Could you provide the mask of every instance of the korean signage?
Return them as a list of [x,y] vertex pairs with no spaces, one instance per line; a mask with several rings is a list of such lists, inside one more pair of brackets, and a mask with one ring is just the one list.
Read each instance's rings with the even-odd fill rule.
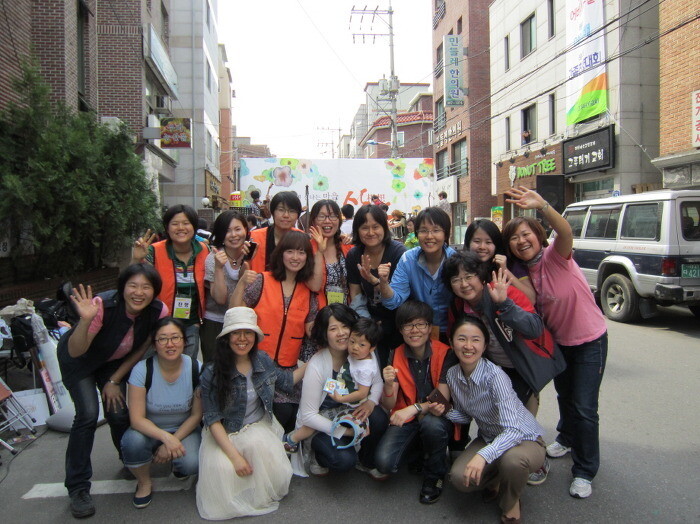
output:
[[160,120],[161,128],[161,148],[190,148],[192,139],[191,132],[191,119],[187,118],[163,118]]
[[221,184],[217,178],[213,174],[207,170],[205,170],[205,196],[213,200],[220,194],[220,188]]
[[614,145],[613,141],[614,133],[614,126],[611,126],[565,141],[563,149],[564,165],[564,174],[567,175],[579,174],[591,171],[600,171],[614,167]]
[[691,103],[692,113],[691,118],[692,128],[691,132],[692,134],[692,147],[696,148],[700,147],[700,90],[692,93]]
[[462,131],[462,121],[458,121],[453,125],[445,129],[435,138],[435,142],[438,148],[444,146],[448,141],[454,137],[458,136]]
[[607,82],[605,46],[605,31],[600,29],[604,26],[604,0],[566,0],[566,45],[568,50],[566,54],[567,82],[566,98],[567,126],[573,125],[607,111]]
[[444,107],[457,106],[464,106],[462,71],[462,67],[464,54],[461,35],[447,35],[443,37],[444,85]]

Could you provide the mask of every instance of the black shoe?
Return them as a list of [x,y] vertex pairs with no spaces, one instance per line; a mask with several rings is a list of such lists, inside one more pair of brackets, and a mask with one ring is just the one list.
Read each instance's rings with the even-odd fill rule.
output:
[[423,483],[419,498],[419,502],[423,504],[431,504],[436,502],[441,496],[443,488],[443,479],[425,479]]
[[70,495],[70,507],[73,517],[78,518],[84,518],[89,517],[95,514],[95,507],[91,496],[87,490],[84,489]]

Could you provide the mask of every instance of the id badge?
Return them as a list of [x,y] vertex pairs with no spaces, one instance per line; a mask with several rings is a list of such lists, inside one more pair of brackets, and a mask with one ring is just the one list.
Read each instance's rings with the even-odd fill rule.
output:
[[176,297],[174,306],[174,310],[173,314],[174,318],[183,319],[189,319],[191,310],[192,298],[190,297]]
[[346,303],[346,295],[343,289],[337,286],[327,286],[326,296],[328,304],[337,303]]

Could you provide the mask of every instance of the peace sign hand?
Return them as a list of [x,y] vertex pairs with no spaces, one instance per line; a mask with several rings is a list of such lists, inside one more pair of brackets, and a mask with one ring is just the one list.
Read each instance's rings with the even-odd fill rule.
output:
[[132,260],[137,260],[142,261],[147,256],[150,245],[155,241],[157,237],[154,231],[152,234],[151,229],[147,229],[146,233],[141,237],[136,240],[132,249]]
[[504,271],[503,268],[499,268],[498,273],[492,271],[492,280],[491,285],[487,286],[487,288],[493,302],[497,305],[501,304],[508,298],[507,293],[508,287],[510,286],[512,273]]
[[75,306],[81,320],[88,322],[91,322],[99,312],[100,308],[99,304],[94,302],[93,298],[92,289],[89,284],[86,291],[82,283],[78,288],[73,288],[72,291],[71,298]]

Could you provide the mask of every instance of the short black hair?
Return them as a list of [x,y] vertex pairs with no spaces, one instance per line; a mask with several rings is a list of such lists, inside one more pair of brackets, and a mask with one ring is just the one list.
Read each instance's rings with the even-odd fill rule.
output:
[[184,344],[187,344],[186,328],[182,320],[175,318],[171,316],[167,316],[159,319],[155,324],[152,333],[151,339],[155,344],[155,339],[156,335],[160,328],[171,324],[175,326],[180,332],[183,338]]
[[419,212],[414,221],[416,232],[420,229],[424,222],[429,222],[441,228],[445,234],[445,243],[449,245],[451,229],[451,223],[449,215],[445,211],[440,208],[434,206],[423,209]]
[[221,213],[217,218],[214,223],[211,240],[210,241],[213,246],[217,248],[223,248],[225,238],[231,223],[231,221],[235,219],[240,221],[246,231],[246,238],[248,237],[249,229],[248,223],[242,214],[237,211],[228,210]]
[[379,207],[386,213],[387,213],[389,209],[389,205],[385,204],[380,204]]
[[246,215],[245,219],[250,227],[257,227],[258,225],[258,220],[256,216],[252,215]]
[[444,263],[442,274],[443,283],[447,289],[451,290],[451,279],[455,277],[459,274],[459,270],[462,269],[466,272],[477,275],[480,281],[485,282],[490,282],[490,276],[491,264],[487,262],[482,262],[476,253],[466,250],[465,251],[456,253],[450,256]]
[[350,329],[356,323],[359,318],[358,314],[346,304],[338,303],[333,303],[326,306],[319,311],[315,319],[311,334],[311,339],[322,349],[328,346],[327,332],[331,316]]
[[345,219],[352,219],[354,215],[354,207],[350,204],[346,204],[342,206],[341,210],[342,214]]
[[440,191],[438,194],[438,196],[446,199],[447,197],[447,193],[444,191]]
[[270,258],[270,270],[274,278],[280,282],[284,280],[286,276],[286,269],[283,262],[283,255],[286,250],[302,250],[306,253],[307,257],[305,265],[297,274],[295,278],[296,282],[305,282],[313,276],[314,268],[314,256],[312,246],[308,235],[300,231],[290,230],[284,234],[280,241],[272,252]]
[[379,206],[373,205],[364,205],[358,209],[355,215],[352,228],[353,236],[352,243],[357,246],[362,244],[360,240],[359,231],[360,227],[364,225],[367,221],[367,215],[371,215],[374,220],[380,224],[384,232],[382,243],[388,246],[391,242],[391,234],[389,230],[387,215]]
[[300,215],[302,211],[302,204],[297,194],[292,191],[283,191],[274,195],[271,200],[269,207],[271,213],[274,213],[277,207],[284,203],[289,208],[295,211]]
[[171,240],[168,233],[168,227],[174,216],[180,213],[183,213],[191,224],[194,230],[196,230],[199,219],[196,211],[190,206],[181,204],[177,204],[168,208],[163,215],[162,221],[165,232],[165,236],[167,240]]
[[260,192],[257,190],[253,190],[249,193],[251,197],[254,201],[259,199],[260,197]]
[[208,223],[204,218],[200,217],[198,219],[197,225],[197,229],[208,230]]
[[483,321],[479,318],[475,316],[466,314],[461,314],[456,318],[454,323],[452,326],[452,334],[451,339],[453,338],[455,333],[457,329],[463,325],[468,324],[474,325],[479,328],[482,333],[484,337],[484,347],[488,347],[490,339],[489,331]]
[[432,325],[433,313],[433,309],[427,303],[416,300],[407,300],[396,310],[395,323],[398,329],[400,329],[406,324],[419,319],[425,320]]
[[375,348],[381,340],[383,335],[381,327],[373,320],[369,318],[361,318],[351,327],[351,333],[356,333],[365,337],[365,338],[369,343],[372,348]]
[[480,219],[472,222],[467,228],[464,239],[464,250],[468,251],[471,240],[478,229],[483,230],[490,238],[494,244],[495,248],[495,254],[505,255],[505,247],[502,234],[497,225],[489,219]]
[[146,263],[136,263],[128,266],[121,272],[118,278],[117,290],[120,298],[124,299],[124,290],[127,283],[131,278],[137,275],[143,275],[152,284],[154,291],[154,298],[160,294],[162,286],[162,280],[160,275],[153,265]]

